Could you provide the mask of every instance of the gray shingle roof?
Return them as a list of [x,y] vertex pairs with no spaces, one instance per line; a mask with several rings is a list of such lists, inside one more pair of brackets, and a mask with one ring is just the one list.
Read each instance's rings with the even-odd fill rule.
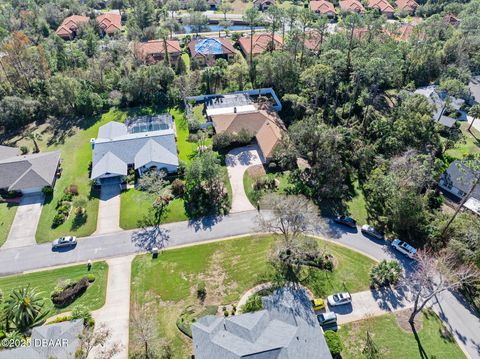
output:
[[[442,178],[445,187],[455,187],[461,190],[465,193],[469,192],[474,182],[475,178],[474,174],[471,169],[466,166],[461,160],[456,160],[451,163],[447,170],[443,173]],[[470,196],[480,200],[480,186],[477,186]]]
[[[124,134],[113,138],[97,138],[94,145],[92,156],[92,179],[97,178],[108,172],[126,174],[127,165],[133,165],[135,169],[139,168],[150,162],[156,162],[161,166],[162,164],[178,166],[178,159],[175,138],[175,134],[172,128],[158,131],[131,133]],[[107,130],[104,130],[103,136],[112,134],[110,130],[120,128],[112,126]],[[108,160],[101,160],[109,153],[110,153]]]
[[98,133],[98,138],[113,139],[122,136],[127,135],[127,127],[125,124],[118,122],[112,121],[100,127]]
[[[83,320],[77,318],[77,320],[35,327],[32,332],[31,341],[31,346],[20,348],[0,351],[0,359],[45,359],[49,358],[64,359],[74,358],[74,354],[79,344],[78,336],[83,332]],[[44,339],[50,345],[45,345]]]
[[42,187],[54,184],[56,172],[60,158],[60,151],[49,152],[27,155],[11,157],[0,161],[0,188],[7,188],[10,190],[23,190],[36,187]]
[[272,296],[263,298],[265,310],[223,318],[218,318],[211,316],[203,317],[192,325],[192,330],[194,345],[194,351],[196,359],[233,359],[244,358],[267,359],[305,359],[309,358],[328,359],[332,358],[320,327],[313,311],[308,297],[303,289],[297,290],[290,288],[278,289]]
[[0,160],[6,159],[12,157],[17,156],[20,152],[17,148],[13,147],[6,146],[0,145]]

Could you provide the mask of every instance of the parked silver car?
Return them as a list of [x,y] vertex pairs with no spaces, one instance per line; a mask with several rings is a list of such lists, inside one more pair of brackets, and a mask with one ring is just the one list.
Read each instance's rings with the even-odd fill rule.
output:
[[61,237],[57,239],[52,242],[52,249],[56,249],[69,247],[73,247],[77,244],[77,240],[76,237],[72,236],[64,236],[66,237]]
[[336,306],[341,305],[348,304],[352,302],[352,299],[350,293],[346,292],[341,292],[343,293],[338,293],[328,296],[327,300],[330,306]]
[[415,255],[417,251],[415,248],[406,242],[402,241],[398,239],[396,239],[392,241],[391,246],[393,247],[400,252],[406,255],[410,258],[414,258]]
[[374,227],[367,224],[361,227],[361,232],[366,235],[369,236],[370,236],[376,239],[382,240],[384,239],[383,234],[376,230]]

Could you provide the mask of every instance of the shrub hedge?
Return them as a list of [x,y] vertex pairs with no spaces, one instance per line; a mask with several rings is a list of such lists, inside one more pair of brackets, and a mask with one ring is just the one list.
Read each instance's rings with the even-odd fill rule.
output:
[[62,308],[67,306],[72,303],[85,292],[89,285],[89,280],[87,277],[83,277],[77,282],[70,283],[66,285],[60,290],[54,290],[51,295],[51,299],[53,303],[57,307]]

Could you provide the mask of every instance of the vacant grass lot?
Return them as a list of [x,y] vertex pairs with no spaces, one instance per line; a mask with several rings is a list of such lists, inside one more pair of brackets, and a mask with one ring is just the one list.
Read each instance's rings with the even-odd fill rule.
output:
[[[368,330],[373,340],[380,352],[380,358],[385,359],[408,359],[421,358],[419,351],[418,346],[413,334],[402,329],[398,326],[395,314],[385,315],[344,325],[339,331],[344,347],[342,354],[342,358],[347,359],[361,359],[366,358],[362,352],[365,345],[366,331]],[[458,359],[466,357],[456,343],[453,337],[446,335],[445,329],[439,318],[433,313],[423,313],[423,325],[422,329],[418,331],[421,342],[429,358],[446,359]]]
[[[3,293],[4,297],[8,297],[10,292],[16,288],[29,285],[37,289],[45,299],[45,308],[50,311],[49,316],[69,311],[75,306],[81,304],[85,306],[90,310],[95,310],[101,308],[105,302],[108,268],[107,262],[94,262],[90,272],[88,272],[86,265],[80,265],[51,270],[11,276],[0,278],[0,289]],[[61,309],[54,308],[53,304],[50,299],[50,295],[53,290],[60,282],[68,279],[73,280],[79,280],[88,273],[95,274],[96,279],[82,296],[69,306]]]
[[[96,229],[98,210],[98,193],[91,192],[88,167],[91,160],[91,150],[90,139],[96,137],[98,132],[98,128],[110,121],[124,121],[127,115],[126,112],[113,110],[103,115],[98,121],[91,125],[86,124],[84,129],[80,128],[73,136],[66,138],[63,144],[54,145],[47,150],[61,149],[62,166],[63,170],[61,178],[57,180],[55,187],[53,198],[47,199],[43,207],[36,235],[36,239],[38,243],[49,242],[60,236],[70,234],[78,236],[87,236],[93,233]],[[52,228],[52,222],[54,217],[57,212],[55,207],[59,199],[63,194],[64,188],[72,184],[77,184],[80,196],[88,197],[87,207],[86,205],[87,217],[85,223],[78,224],[74,222],[74,216],[72,212],[67,220],[61,225],[56,228]]]
[[11,225],[14,219],[17,209],[17,205],[14,204],[0,203],[0,248],[4,244],[7,239]]
[[[187,358],[191,352],[191,342],[176,327],[176,320],[186,307],[192,306],[200,312],[208,305],[224,305],[236,303],[244,292],[258,283],[270,280],[272,270],[267,261],[267,256],[273,242],[272,236],[262,236],[260,237],[248,237],[165,251],[156,260],[152,260],[150,255],[142,255],[135,258],[132,265],[132,303],[137,302],[151,309],[157,320],[158,329],[161,336],[171,341],[175,353],[174,358]],[[338,265],[333,273],[316,270],[303,282],[318,295],[326,295],[346,288],[353,292],[368,289],[368,272],[374,262],[358,253],[328,242],[320,241],[321,245],[336,257]],[[204,304],[200,303],[196,296],[197,285],[201,282],[205,283],[207,295]],[[131,345],[135,346],[133,334],[131,330]]]

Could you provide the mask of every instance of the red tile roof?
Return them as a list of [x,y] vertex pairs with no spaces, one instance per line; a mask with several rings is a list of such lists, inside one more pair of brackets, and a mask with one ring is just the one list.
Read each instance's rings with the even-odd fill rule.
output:
[[[305,42],[304,44],[307,49],[314,51],[318,51],[320,46],[321,36],[319,31],[315,30],[311,30],[306,33],[306,37]],[[322,39],[325,40],[325,39],[326,38]]]
[[[164,53],[164,44],[163,40],[149,40],[151,41],[140,43],[135,44],[135,50],[137,55],[144,60],[148,60],[150,57],[154,57],[155,55],[163,57]],[[181,55],[181,49],[180,44],[178,40],[167,40],[167,52],[171,55]]]
[[365,9],[363,6],[359,1],[355,0],[345,0],[343,1],[339,1],[339,3],[340,7],[343,12],[356,12],[364,15]]
[[62,23],[58,28],[56,31],[57,35],[58,35],[65,38],[70,38],[73,34],[73,32],[78,30],[79,26],[86,23],[90,20],[89,17],[77,15],[73,15],[64,19]]
[[311,10],[317,13],[326,15],[330,15],[335,16],[335,10],[334,6],[331,2],[324,0],[312,0],[314,1],[310,1],[309,6]]
[[414,0],[396,0],[396,4],[399,9],[404,11],[413,12],[415,11],[418,6],[418,3]]
[[455,25],[459,24],[460,20],[455,16],[451,14],[450,14],[443,16],[443,21],[448,24],[452,25],[456,26]]
[[[267,50],[269,45],[272,41],[272,37],[271,34],[267,34],[263,33],[264,34],[253,34],[253,53],[254,55],[263,53]],[[242,37],[238,40],[240,46],[242,50],[245,54],[249,54],[252,52],[251,45],[251,37]],[[275,33],[273,40],[274,45],[274,49],[280,48],[283,44],[281,36]]]
[[97,16],[96,20],[98,24],[103,30],[106,34],[111,34],[121,30],[122,27],[121,22],[121,16],[120,14],[112,13],[106,13],[101,15]]
[[394,13],[394,9],[392,5],[385,0],[369,0],[368,2],[368,6],[369,8],[378,9],[383,13]]

